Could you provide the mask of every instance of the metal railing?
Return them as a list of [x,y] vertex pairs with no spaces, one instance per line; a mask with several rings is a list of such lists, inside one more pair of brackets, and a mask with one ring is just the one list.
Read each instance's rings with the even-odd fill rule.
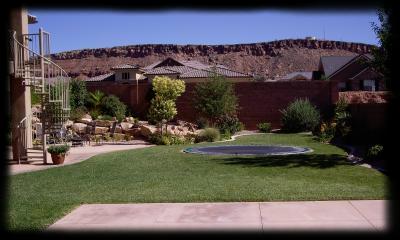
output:
[[[69,118],[70,109],[69,90],[69,77],[65,70],[55,63],[50,58],[50,34],[44,31],[40,28],[38,34],[23,34],[20,38],[22,43],[17,39],[16,32],[12,32],[12,47],[11,52],[13,56],[13,72],[15,77],[19,78],[23,78],[23,82],[25,86],[33,88],[34,92],[41,96],[41,106],[42,110],[41,119],[43,132],[42,133],[43,155],[44,161],[46,164],[46,135],[58,128]],[[20,130],[19,145],[22,158],[28,147],[28,143],[32,141],[32,136],[27,136],[27,127],[32,128],[32,115],[26,117],[19,123],[18,127]]]

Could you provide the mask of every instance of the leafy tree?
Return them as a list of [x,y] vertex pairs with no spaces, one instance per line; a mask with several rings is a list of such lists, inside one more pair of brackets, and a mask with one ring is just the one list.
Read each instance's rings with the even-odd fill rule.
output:
[[151,101],[151,105],[149,109],[148,116],[149,121],[155,123],[160,123],[164,120],[168,121],[173,119],[177,112],[175,101],[185,90],[185,84],[183,80],[172,79],[168,77],[162,77],[156,76],[153,80],[152,85],[155,96]]
[[169,100],[176,100],[185,90],[185,85],[184,81],[180,80],[172,79],[168,77],[164,76],[160,77],[161,76],[156,76],[153,80],[152,84],[154,92],[156,94],[164,99]]
[[151,105],[149,109],[148,117],[151,122],[158,123],[162,122],[162,120],[170,120],[177,114],[176,105],[174,101],[172,100],[165,100],[159,96],[155,96],[151,101]]
[[98,90],[94,91],[96,92],[89,92],[88,98],[87,100],[89,104],[95,111],[99,111],[100,106],[102,103],[102,101],[105,96],[106,95],[102,92]]
[[227,115],[235,115],[238,107],[237,98],[234,91],[233,85],[231,82],[227,81],[225,77],[217,74],[214,71],[210,76],[205,82],[198,83],[195,88],[194,93],[194,107],[205,117],[212,123],[218,118]]
[[84,107],[86,102],[87,96],[88,94],[85,81],[80,80],[76,79],[72,79],[70,83],[70,101],[71,109],[75,109],[80,107]]
[[372,49],[372,53],[374,57],[372,64],[375,69],[383,74],[385,79],[386,85],[390,88],[390,81],[389,81],[391,74],[390,69],[388,66],[391,60],[391,57],[389,53],[392,48],[393,41],[393,37],[391,27],[389,23],[389,18],[392,14],[392,9],[378,9],[377,13],[380,23],[380,27],[375,23],[371,23],[373,29],[379,41],[380,46]]

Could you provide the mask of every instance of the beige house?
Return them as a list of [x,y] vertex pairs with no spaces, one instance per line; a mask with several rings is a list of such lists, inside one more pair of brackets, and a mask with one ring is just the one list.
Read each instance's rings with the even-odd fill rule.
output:
[[232,70],[223,65],[208,65],[201,63],[198,61],[179,61],[170,57],[160,61],[159,61],[143,68],[141,68],[137,65],[124,64],[110,68],[115,72],[94,77],[86,80],[88,82],[112,81],[122,83],[151,82],[155,76],[167,76],[173,79],[180,79],[186,82],[201,82],[206,80],[213,72],[225,77],[228,81],[235,82],[250,82],[253,78],[251,75]]

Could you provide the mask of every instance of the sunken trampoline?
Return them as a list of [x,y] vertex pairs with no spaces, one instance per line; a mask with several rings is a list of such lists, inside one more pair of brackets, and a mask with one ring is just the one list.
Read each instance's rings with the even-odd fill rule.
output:
[[198,154],[219,155],[255,155],[259,156],[276,155],[302,154],[305,153],[312,152],[312,149],[303,147],[291,146],[269,145],[226,145],[224,146],[215,146],[195,147],[187,148],[183,150],[183,152],[190,153]]

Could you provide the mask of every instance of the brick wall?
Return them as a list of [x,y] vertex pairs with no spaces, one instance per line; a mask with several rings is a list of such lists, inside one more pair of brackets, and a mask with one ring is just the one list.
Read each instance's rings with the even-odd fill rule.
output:
[[[279,128],[281,125],[281,114],[280,110],[286,108],[290,102],[298,98],[307,98],[320,109],[323,114],[328,112],[332,109],[332,104],[336,102],[338,98],[338,92],[335,82],[323,81],[292,81],[290,82],[242,82],[234,84],[240,107],[238,115],[239,119],[245,124],[246,129],[256,129],[257,124],[264,121],[271,122],[273,128]],[[136,115],[144,119],[149,103],[149,98],[146,96],[151,86],[145,83],[139,85],[139,101],[136,105],[136,84],[125,84],[107,83],[88,83],[88,90],[91,91],[98,89],[108,94],[115,94],[130,107]],[[194,108],[192,104],[193,94],[194,87],[196,83],[187,83],[185,93],[177,99],[177,104],[178,114],[176,118],[189,121],[195,121],[199,115]]]

